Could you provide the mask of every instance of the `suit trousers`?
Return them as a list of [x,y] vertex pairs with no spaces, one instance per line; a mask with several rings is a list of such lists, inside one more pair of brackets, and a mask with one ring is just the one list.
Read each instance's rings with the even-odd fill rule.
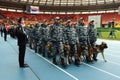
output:
[[22,66],[24,66],[24,61],[25,55],[26,45],[19,45],[19,64],[20,68]]

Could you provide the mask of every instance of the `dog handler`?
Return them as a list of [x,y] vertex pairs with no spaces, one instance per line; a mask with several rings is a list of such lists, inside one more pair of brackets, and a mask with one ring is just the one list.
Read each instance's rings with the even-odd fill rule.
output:
[[[86,30],[88,30],[88,34],[89,42],[90,43],[89,47],[92,46],[94,46],[96,41],[97,41],[97,34],[96,29],[94,25],[94,20],[91,20],[88,25],[88,29]],[[93,52],[93,58],[96,62],[98,60],[95,58],[95,54]]]

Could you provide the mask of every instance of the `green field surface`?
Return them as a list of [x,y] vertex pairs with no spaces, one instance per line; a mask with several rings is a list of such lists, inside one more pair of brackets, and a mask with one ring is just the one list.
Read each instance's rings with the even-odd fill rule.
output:
[[120,31],[115,31],[114,34],[115,32],[115,36],[109,36],[110,32],[101,32],[101,35],[103,36],[98,36],[99,39],[103,39],[114,40],[120,40]]
[[120,28],[97,28],[97,31],[100,32],[108,32],[112,30],[115,31],[120,31]]

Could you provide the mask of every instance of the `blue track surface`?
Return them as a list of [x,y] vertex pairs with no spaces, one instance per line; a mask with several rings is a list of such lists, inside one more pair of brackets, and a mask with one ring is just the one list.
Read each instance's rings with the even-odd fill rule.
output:
[[98,61],[93,63],[93,64],[84,63],[78,67],[73,64],[70,65],[66,68],[61,68],[63,67],[53,65],[50,60],[46,59],[40,55],[39,55],[32,50],[31,51],[28,47],[26,51],[26,55],[25,59],[26,63],[30,66],[29,68],[25,68],[23,69],[19,68],[18,61],[18,51],[17,42],[16,40],[9,37],[8,38],[7,42],[5,42],[4,43],[3,38],[0,37],[0,80],[120,80],[120,53],[119,51],[120,47],[120,43],[119,41],[115,41],[105,40],[100,39],[96,42],[99,44],[103,41],[107,43],[108,45],[108,49],[105,50],[105,56],[107,60],[107,62],[103,62],[105,61],[103,60],[101,54],[98,55]]

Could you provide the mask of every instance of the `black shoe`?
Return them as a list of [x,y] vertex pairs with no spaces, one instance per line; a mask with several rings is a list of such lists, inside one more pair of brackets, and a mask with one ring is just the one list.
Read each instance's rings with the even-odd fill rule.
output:
[[45,53],[44,52],[42,56],[45,57]]
[[59,64],[55,61],[53,61],[53,64],[57,65]]
[[75,59],[75,63],[74,64],[78,66],[80,65],[80,61],[77,59]]
[[52,53],[49,52],[48,54],[48,58],[52,58],[52,56],[53,58]]
[[53,64],[58,65],[56,61],[56,58],[53,58]]
[[97,61],[97,59],[93,57],[93,60],[96,61]]
[[23,65],[19,67],[24,68],[30,67],[26,64]]

